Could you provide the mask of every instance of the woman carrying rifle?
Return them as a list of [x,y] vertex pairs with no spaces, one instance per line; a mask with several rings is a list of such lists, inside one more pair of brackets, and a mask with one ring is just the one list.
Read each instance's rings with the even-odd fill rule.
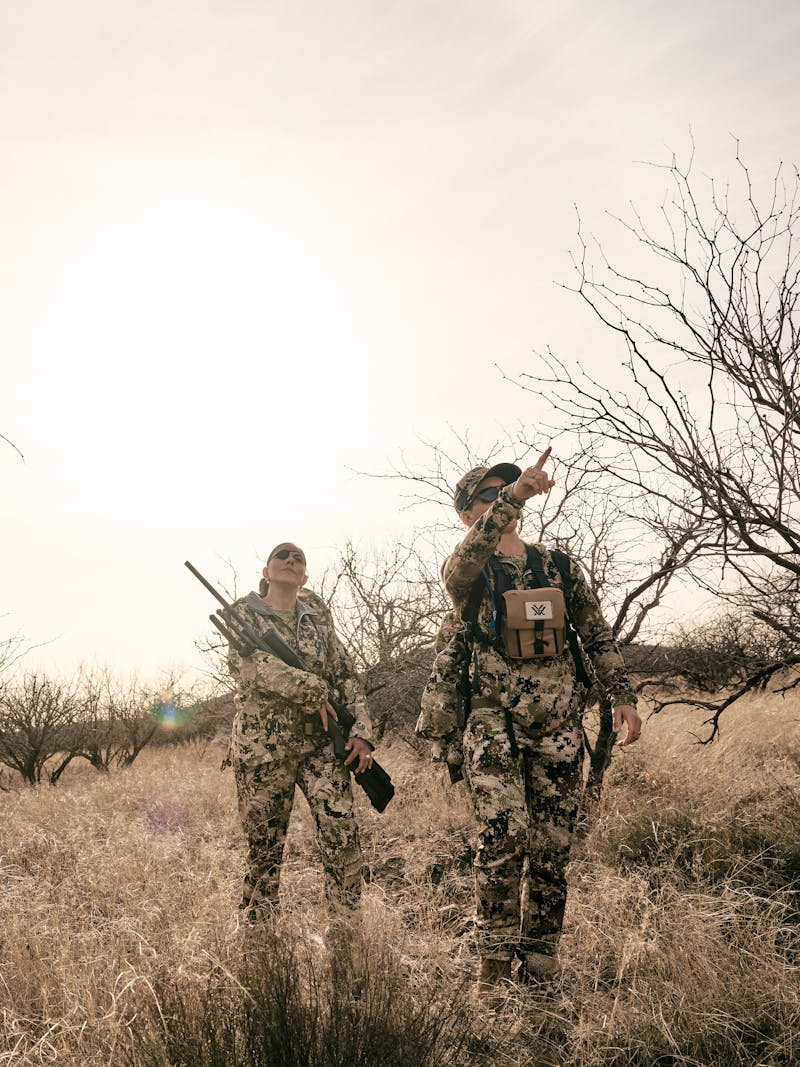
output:
[[[371,729],[364,694],[351,661],[335,633],[330,610],[316,594],[303,588],[307,581],[305,553],[295,545],[287,542],[277,545],[269,555],[260,589],[237,601],[233,609],[260,635],[273,628],[302,660],[307,670],[287,665],[273,652],[257,650],[246,657],[231,647],[228,666],[236,683],[236,711],[232,735],[231,758],[235,773],[239,811],[248,841],[248,862],[240,906],[250,922],[261,922],[276,910],[282,858],[295,789],[298,785],[308,801],[315,822],[324,871],[326,896],[332,912],[354,907],[361,896],[362,860],[349,774],[372,767]],[[328,729],[336,714],[330,700],[346,705],[356,718],[347,742],[345,766],[336,756]]]

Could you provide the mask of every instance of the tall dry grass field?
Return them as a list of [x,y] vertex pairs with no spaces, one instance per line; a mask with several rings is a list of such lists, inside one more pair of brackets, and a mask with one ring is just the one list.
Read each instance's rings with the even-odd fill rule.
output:
[[561,950],[562,976],[552,996],[517,988],[494,1013],[469,999],[476,960],[471,940],[470,816],[462,785],[446,788],[441,774],[400,742],[379,752],[398,785],[398,797],[380,817],[359,797],[365,856],[370,872],[359,926],[328,941],[309,813],[300,799],[290,833],[279,923],[259,943],[240,929],[236,910],[244,853],[230,772],[221,775],[216,747],[148,750],[130,770],[107,777],[76,766],[56,789],[22,790],[0,795],[0,1064],[114,1065],[399,1064],[727,1065],[800,1064],[800,964],[798,942],[800,855],[800,700],[760,696],[727,713],[720,743],[702,748],[689,736],[697,714],[674,710],[648,723],[637,747],[616,757],[600,808],[593,816],[571,864],[571,893]]

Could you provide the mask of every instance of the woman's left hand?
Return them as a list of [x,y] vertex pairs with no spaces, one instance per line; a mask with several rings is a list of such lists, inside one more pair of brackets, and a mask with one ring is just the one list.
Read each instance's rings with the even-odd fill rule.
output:
[[345,745],[345,750],[349,752],[349,756],[345,760],[345,765],[355,773],[360,773],[370,768],[373,762],[372,749],[369,743],[358,737],[353,737]]
[[642,723],[640,718],[634,707],[630,705],[617,705],[613,710],[613,731],[619,735],[624,721],[627,728],[626,735],[618,747],[623,748],[636,741],[640,735]]

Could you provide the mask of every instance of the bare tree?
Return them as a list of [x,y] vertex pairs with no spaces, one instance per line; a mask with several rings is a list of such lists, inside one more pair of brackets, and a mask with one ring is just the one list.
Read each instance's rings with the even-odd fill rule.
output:
[[5,687],[0,696],[0,763],[21,775],[24,781],[30,784],[39,784],[45,774],[50,784],[55,784],[71,761],[81,754],[81,736],[77,721],[77,702],[74,687],[37,673],[26,673],[19,682]]
[[4,677],[8,675],[12,668],[30,649],[21,632],[17,632],[0,640],[0,687],[2,687]]
[[175,707],[178,703],[173,698],[174,680],[170,679],[157,688],[143,684],[134,676],[126,682],[114,681],[105,688],[105,707],[109,720],[114,723],[115,737],[113,760],[121,768],[129,767],[153,738],[159,727],[165,706]]
[[420,694],[429,674],[434,635],[448,605],[437,572],[415,545],[396,544],[386,553],[361,554],[352,543],[347,542],[334,568],[325,575],[321,591],[332,607],[338,632],[363,678],[375,725],[380,733],[389,722],[396,728],[410,727],[417,718]]
[[174,679],[167,679],[160,687],[146,686],[134,677],[125,682],[114,677],[108,669],[91,671],[80,669],[75,682],[67,683],[33,672],[6,686],[0,693],[0,764],[20,774],[25,782],[38,785],[45,777],[50,784],[56,784],[68,765],[77,758],[85,759],[100,771],[108,771],[112,766],[129,767],[163,724],[163,709],[174,703],[184,706],[187,701],[165,696],[174,693]]
[[116,746],[115,725],[108,715],[105,698],[106,689],[112,684],[109,669],[98,669],[90,670],[82,667],[79,671],[76,695],[76,702],[82,729],[82,748],[81,755],[98,770],[108,772],[113,762]]
[[112,766],[129,767],[153,738],[159,727],[159,708],[163,704],[162,693],[174,691],[174,679],[170,678],[160,687],[143,685],[135,676],[124,681],[114,676],[108,668],[97,670],[81,669],[75,693],[75,697],[81,736],[80,755],[99,771],[108,772]]
[[[772,663],[776,653],[776,636],[772,628],[735,610],[727,609],[701,624],[693,626],[681,625],[677,628],[666,656],[664,686],[675,689],[681,678],[696,690],[711,693],[737,686]],[[778,655],[783,654],[780,646],[781,638],[777,645]]]
[[636,210],[629,221],[616,219],[645,261],[636,271],[614,266],[597,241],[587,241],[579,229],[578,295],[623,345],[626,387],[613,390],[578,365],[569,366],[549,352],[539,357],[539,369],[522,376],[522,387],[547,391],[562,430],[578,437],[587,474],[605,472],[633,509],[649,515],[651,524],[679,527],[703,542],[702,565],[691,568],[694,581],[774,631],[774,657],[722,698],[694,703],[710,711],[708,741],[717,734],[721,712],[747,691],[780,674],[782,688],[798,684],[800,655],[800,358],[798,351],[797,303],[800,287],[798,174],[778,172],[762,204],[736,148],[741,194],[735,202],[729,186],[697,178],[673,159],[666,169],[671,188],[661,208],[659,224],[649,225]]
[[439,577],[413,547],[397,543],[386,553],[360,554],[354,543],[347,541],[333,570],[325,575],[322,592],[326,599],[336,600],[337,627],[359,670],[365,671],[380,663],[415,653],[421,647],[430,648],[439,621],[447,606],[446,599],[441,592]]

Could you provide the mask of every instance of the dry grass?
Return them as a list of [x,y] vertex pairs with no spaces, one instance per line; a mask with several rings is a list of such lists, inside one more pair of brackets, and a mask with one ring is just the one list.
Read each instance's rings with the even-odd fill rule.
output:
[[[469,812],[462,786],[445,788],[442,777],[401,743],[380,752],[398,787],[398,796],[382,817],[359,800],[370,881],[365,890],[362,930],[351,935],[373,993],[340,999],[323,942],[325,923],[309,813],[301,802],[290,833],[279,936],[303,978],[293,1003],[300,1028],[326,1034],[385,1026],[394,1051],[419,1067],[426,1062],[590,1065],[786,1065],[800,1062],[800,962],[797,955],[800,906],[800,700],[757,697],[726,716],[722,741],[710,749],[694,745],[687,731],[696,718],[678,709],[648,723],[639,748],[616,759],[600,809],[574,859],[559,986],[551,1000],[517,989],[497,1016],[467,1005],[461,993],[476,965],[470,935]],[[188,1046],[199,1031],[242,1033],[243,984],[257,1002],[236,909],[244,853],[230,773],[219,774],[219,750],[152,749],[129,770],[106,777],[75,767],[58,788],[0,796],[0,1064],[98,1065],[250,1062],[224,1050],[216,1060],[146,1041],[168,1030]],[[400,1050],[399,1034],[416,1028],[434,1060]],[[291,1063],[328,1064],[318,1050]],[[454,1025],[433,1033],[448,1004]],[[272,1063],[290,1062],[275,1051]]]

